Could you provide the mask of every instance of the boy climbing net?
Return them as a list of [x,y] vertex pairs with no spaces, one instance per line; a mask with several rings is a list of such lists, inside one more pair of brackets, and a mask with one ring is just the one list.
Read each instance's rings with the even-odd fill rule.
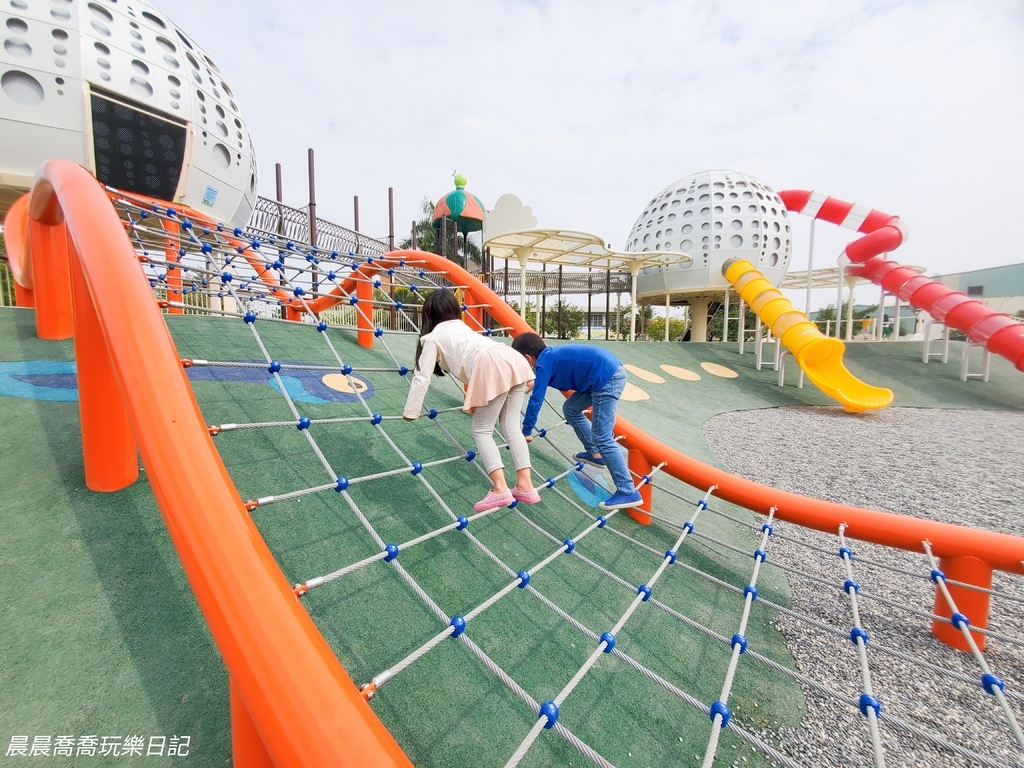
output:
[[[616,489],[612,496],[598,505],[603,510],[624,509],[638,506],[643,499],[635,487],[625,461],[614,438],[614,428],[617,404],[626,384],[627,373],[619,360],[605,349],[591,345],[569,344],[549,348],[540,336],[534,333],[524,333],[513,339],[512,348],[523,355],[534,369],[536,376],[533,389],[523,421],[523,433],[529,440],[549,385],[560,390],[575,390],[563,403],[563,414],[586,450],[575,455],[576,460],[609,470]],[[590,421],[583,412],[592,407],[592,416]]]

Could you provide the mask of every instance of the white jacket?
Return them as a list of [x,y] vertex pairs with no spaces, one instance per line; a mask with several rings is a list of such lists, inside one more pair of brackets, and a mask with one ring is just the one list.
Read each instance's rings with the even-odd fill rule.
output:
[[474,331],[461,320],[451,320],[440,323],[429,333],[421,337],[422,346],[420,356],[416,363],[414,376],[403,414],[406,419],[419,417],[436,362],[441,369],[453,376],[465,385],[469,383],[475,363],[482,352],[499,343]]

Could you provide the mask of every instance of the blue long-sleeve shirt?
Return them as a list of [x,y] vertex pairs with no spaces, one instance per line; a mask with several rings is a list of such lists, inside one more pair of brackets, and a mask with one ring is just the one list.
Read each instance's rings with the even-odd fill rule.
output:
[[612,353],[601,347],[579,344],[567,344],[555,347],[547,347],[541,351],[536,361],[534,389],[530,398],[522,424],[523,434],[528,435],[532,432],[549,386],[562,390],[571,390],[584,392],[593,391],[606,385],[622,364]]

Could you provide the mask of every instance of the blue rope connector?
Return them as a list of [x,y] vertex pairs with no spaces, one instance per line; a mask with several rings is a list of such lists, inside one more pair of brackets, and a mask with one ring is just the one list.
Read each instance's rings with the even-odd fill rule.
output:
[[642,479],[642,484],[650,484],[651,480],[650,475],[644,475]]
[[728,724],[731,718],[731,712],[727,705],[719,700],[717,700],[711,705],[709,715],[713,723],[716,717],[717,716],[721,716],[720,728],[725,728]]
[[845,559],[852,559],[852,551],[847,547],[841,547],[838,551],[838,557]]
[[850,633],[850,637],[851,641],[854,645],[858,645],[858,639],[862,641],[866,646],[869,641],[869,635],[862,627],[854,626]]
[[458,525],[456,527],[457,530],[463,530],[468,527],[469,521],[466,516],[461,516],[457,518]]
[[308,429],[312,421],[307,417],[304,416],[299,418],[297,425],[297,427],[300,431]]
[[521,571],[517,573],[517,577],[520,581],[518,587],[522,589],[528,585],[530,581],[530,575],[528,571]]
[[563,542],[566,548],[565,553],[568,554],[573,552],[575,548],[575,541],[571,539],[567,539]]
[[864,716],[867,716],[869,708],[874,710],[876,717],[880,715],[881,709],[881,704],[875,697],[867,693],[862,693],[859,699],[859,709]]
[[436,418],[438,414],[437,410],[432,408],[428,413],[428,418],[432,420]]
[[345,363],[342,367],[342,372],[344,375],[348,375],[352,373],[353,370],[351,365]]
[[379,337],[383,336],[384,332],[384,330],[383,329],[378,327],[374,331],[374,336],[379,338]]
[[472,450],[468,450],[466,454],[466,460],[470,462],[474,460],[476,456],[476,452]]
[[404,267],[405,265],[405,261],[406,260],[402,259],[399,261],[399,265],[400,267]]
[[556,482],[554,478],[550,477],[548,478],[547,478],[545,482],[545,486],[549,488],[554,486],[555,482]]
[[454,629],[451,636],[455,638],[459,637],[465,630],[467,624],[463,616],[455,616],[451,619],[450,624]]
[[694,524],[690,521],[686,521],[682,527],[687,533],[692,533],[694,529]]
[[203,243],[201,247],[201,253],[206,254],[210,254],[213,250],[212,246],[208,243]]
[[986,692],[992,695],[995,695],[995,688],[997,688],[1001,691],[1003,691],[1005,687],[1003,680],[991,673],[985,673],[982,677],[982,686]]
[[604,653],[611,653],[615,646],[616,640],[614,634],[605,631],[599,638],[601,642],[605,644]]
[[298,297],[304,295],[305,293],[304,289],[300,286],[296,286],[293,290],[293,294]]
[[705,499],[701,499],[696,504],[697,508],[703,510],[707,509],[708,505],[706,500]]
[[402,310],[404,306],[402,302],[396,300],[395,304],[395,308],[398,310]]
[[385,562],[390,562],[395,559],[398,555],[400,550],[398,545],[391,543],[386,546],[385,550],[386,554],[384,558]]
[[390,268],[386,271],[389,276],[393,276],[395,273],[395,272],[394,268]]
[[329,271],[327,277],[329,281],[334,281],[336,278],[336,273],[332,270],[333,271]]
[[492,336],[493,332],[492,329],[488,328],[484,330],[484,335],[488,337]]
[[544,727],[546,730],[552,728],[557,721],[559,714],[559,710],[556,704],[552,701],[546,701],[540,705],[539,717],[544,717],[548,719]]
[[541,437],[545,437],[547,432],[546,428],[544,429],[539,429],[537,434]]
[[418,293],[417,286],[414,284],[410,284],[409,289],[412,293]]
[[327,323],[323,321],[320,321],[317,326],[317,330],[322,333],[326,331],[328,327]]
[[743,590],[744,597],[750,596],[752,602],[757,600],[758,596],[758,591],[755,587],[748,585]]
[[245,323],[250,324],[255,323],[257,317],[255,313],[251,311],[247,311],[244,316],[243,319]]
[[945,581],[946,577],[943,571],[936,569],[932,569],[930,573],[930,578],[932,582],[937,584],[941,581]]
[[422,464],[418,462],[414,462],[411,470],[411,474],[416,475],[422,472]]
[[276,361],[271,361],[268,367],[268,371],[271,373],[276,373],[280,372],[281,368],[280,362]]
[[399,369],[399,375],[402,376],[408,375],[407,374],[409,370],[408,367],[403,365]]
[[962,613],[956,612],[951,615],[950,620],[953,626],[958,629],[971,626],[968,617]]
[[166,208],[166,213],[169,218],[175,218],[177,214],[177,212],[174,208],[170,207]]
[[425,278],[426,276],[425,270],[421,268],[418,273],[419,278]]
[[607,523],[607,517],[601,515],[596,518],[598,523],[598,527],[601,528],[605,527]]
[[844,583],[843,587],[844,591],[848,594],[859,594],[859,590],[860,586],[859,583],[853,580],[847,579]]
[[353,295],[354,296],[350,296],[349,301],[350,305],[355,305],[359,303],[359,300],[357,296]]
[[335,490],[340,493],[348,488],[349,484],[349,480],[345,477],[338,477],[335,486]]
[[745,653],[748,646],[748,642],[745,636],[735,633],[731,639],[731,646],[734,650],[738,647],[741,654]]
[[677,554],[673,549],[669,549],[664,552],[664,557],[668,560],[669,564],[674,564],[677,559]]
[[223,272],[221,275],[221,282],[226,284],[230,282],[233,276],[230,272]]
[[371,424],[376,425],[381,423],[383,417],[378,413],[373,413],[371,419]]
[[286,246],[285,246],[287,250],[294,250],[295,246],[293,242],[289,240],[290,241],[286,241]]
[[646,583],[639,586],[636,593],[643,595],[642,601],[647,601],[650,599],[652,592],[651,588]]
[[753,554],[753,560],[763,563],[766,559],[766,553],[760,549],[756,549]]

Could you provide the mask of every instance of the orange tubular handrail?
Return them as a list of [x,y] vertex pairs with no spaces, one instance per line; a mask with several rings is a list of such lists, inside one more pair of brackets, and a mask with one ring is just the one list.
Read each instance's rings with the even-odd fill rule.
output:
[[[121,223],[101,187],[82,167],[57,159],[42,166],[31,194],[28,218],[45,229],[67,232],[80,382],[88,484],[95,488],[96,472],[90,472],[89,462],[102,459],[111,466],[99,469],[105,491],[128,485],[137,469],[132,439],[120,439],[113,450],[104,438],[120,426],[98,426],[103,435],[87,435],[84,426],[96,398],[86,393],[100,391],[121,410],[131,429],[172,540],[230,676],[235,765],[318,766],[411,766],[410,761],[369,707],[300,603],[250,518],[210,438],[168,330]],[[95,372],[83,366],[85,349],[102,359]],[[49,296],[47,300],[69,307],[71,296]],[[38,284],[40,260],[36,252],[35,267]],[[39,314],[52,311],[37,304]],[[39,243],[27,240],[33,252]]]

